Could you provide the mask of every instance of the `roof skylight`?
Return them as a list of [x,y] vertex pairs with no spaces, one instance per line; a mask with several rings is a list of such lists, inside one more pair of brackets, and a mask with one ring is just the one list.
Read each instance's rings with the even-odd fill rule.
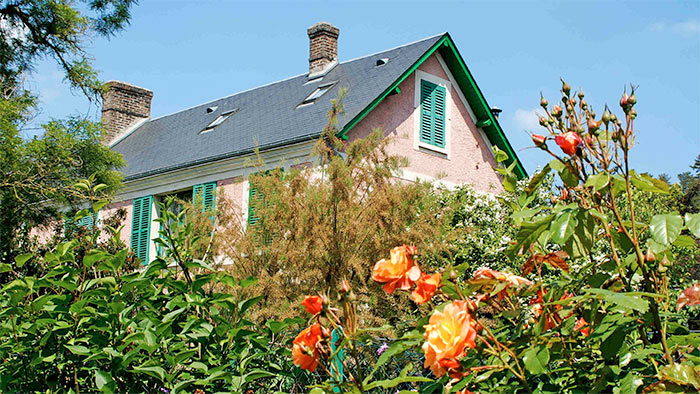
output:
[[317,88],[305,99],[302,102],[298,107],[307,105],[312,104],[318,99],[322,96],[334,86],[336,82],[332,82],[324,85],[322,85]]
[[224,112],[220,115],[205,128],[199,133],[204,133],[210,131],[221,124],[225,121],[232,115],[238,111],[238,108],[232,110]]

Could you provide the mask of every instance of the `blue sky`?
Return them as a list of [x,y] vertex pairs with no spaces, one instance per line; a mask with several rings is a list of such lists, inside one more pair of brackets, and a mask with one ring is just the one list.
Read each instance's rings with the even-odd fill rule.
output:
[[[121,80],[153,90],[152,117],[156,117],[307,71],[308,47],[306,28],[319,21],[329,21],[340,28],[339,57],[341,62],[449,31],[490,105],[503,108],[500,122],[529,173],[549,160],[532,146],[527,131],[538,131],[536,114],[540,91],[552,102],[557,100],[561,76],[575,88],[583,86],[587,101],[600,113],[604,103],[616,106],[625,83],[638,85],[637,145],[632,161],[637,170],[673,175],[686,170],[700,152],[700,1],[680,2],[536,1],[347,1],[343,2],[321,1],[167,1],[143,0],[134,9],[130,28],[110,39],[95,38],[88,46],[103,80]],[[79,113],[97,120],[100,110],[69,90],[54,62],[42,61],[27,82],[41,94],[42,110],[34,124]],[[27,130],[23,135],[30,136],[37,130]]]

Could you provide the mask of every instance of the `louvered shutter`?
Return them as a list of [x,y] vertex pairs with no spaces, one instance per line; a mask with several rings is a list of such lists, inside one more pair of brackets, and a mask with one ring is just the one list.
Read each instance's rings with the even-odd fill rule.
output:
[[150,246],[151,209],[152,203],[152,196],[145,196],[147,197],[138,198],[133,201],[132,222],[131,248],[138,258],[140,258],[144,264],[148,264],[148,257]]
[[420,141],[432,145],[442,148],[445,148],[445,117],[446,91],[445,87],[433,83],[425,80],[421,80]]
[[255,213],[255,207],[256,203],[261,197],[257,191],[256,187],[252,181],[249,181],[249,189],[248,212],[248,225],[253,225],[257,223],[260,219]]

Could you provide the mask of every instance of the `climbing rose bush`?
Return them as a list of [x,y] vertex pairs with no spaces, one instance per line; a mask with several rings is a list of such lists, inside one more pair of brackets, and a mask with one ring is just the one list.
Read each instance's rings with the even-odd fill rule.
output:
[[[684,283],[670,276],[677,245],[694,245],[700,235],[700,215],[669,212],[649,216],[635,205],[635,194],[670,192],[667,183],[630,169],[629,158],[635,143],[636,87],[624,93],[619,103],[623,114],[618,118],[607,105],[599,114],[587,103],[583,91],[575,92],[562,80],[560,103],[551,107],[543,96],[539,122],[544,130],[532,136],[534,146],[553,159],[542,170],[531,177],[514,198],[508,200],[517,229],[506,250],[514,270],[483,266],[477,261],[461,261],[428,275],[419,268],[422,257],[415,247],[404,245],[390,250],[390,259],[378,257],[370,276],[387,294],[404,293],[425,313],[413,329],[401,334],[384,350],[369,375],[363,372],[357,350],[374,329],[358,327],[356,298],[347,285],[313,317],[310,328],[318,326],[314,351],[308,344],[301,348],[329,377],[325,384],[313,388],[313,394],[337,392],[364,393],[379,389],[409,388],[422,393],[566,393],[599,392],[628,393],[697,392],[700,388],[700,335],[689,331],[684,310],[700,304],[700,282],[687,288],[674,288],[672,283]],[[424,354],[423,370],[417,370],[409,364],[395,379],[374,381],[373,373],[392,358],[415,350]],[[537,194],[551,172],[555,174],[562,187],[548,204],[542,204]],[[516,192],[515,163],[499,167],[505,190]],[[495,155],[500,164],[507,162],[507,156],[496,148]],[[302,357],[294,362],[303,368],[312,365]]]

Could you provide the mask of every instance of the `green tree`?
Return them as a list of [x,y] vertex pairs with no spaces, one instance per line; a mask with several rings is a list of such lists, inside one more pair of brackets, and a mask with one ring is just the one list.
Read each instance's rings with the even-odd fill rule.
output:
[[693,213],[700,212],[700,154],[695,160],[694,164],[690,166],[692,172],[688,171],[682,173],[678,175],[680,185],[684,196],[681,199],[681,203],[683,212]]
[[43,126],[44,134],[26,141],[20,135],[37,111],[36,93],[25,89],[23,81],[38,59],[47,57],[56,60],[72,87],[82,92],[92,101],[99,100],[102,88],[85,47],[88,39],[96,35],[109,36],[124,28],[128,23],[133,0],[90,0],[81,5],[69,0],[18,0],[14,1],[0,1],[0,177],[0,260],[10,264],[19,247],[26,243],[31,229],[57,216],[59,208],[85,200],[85,194],[70,187],[78,180],[94,174],[97,181],[106,185],[103,194],[115,191],[121,181],[116,169],[124,164],[121,157],[100,144],[100,124],[76,117],[63,120],[54,120]]

